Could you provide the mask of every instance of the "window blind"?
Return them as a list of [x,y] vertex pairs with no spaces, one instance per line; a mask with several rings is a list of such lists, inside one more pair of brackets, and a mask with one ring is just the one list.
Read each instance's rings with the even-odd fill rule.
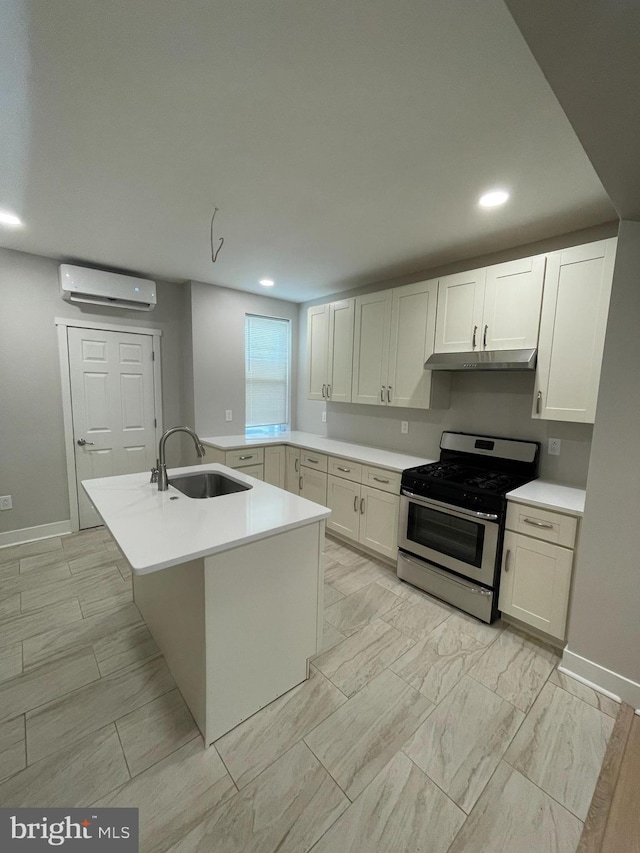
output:
[[289,425],[290,345],[290,324],[288,320],[246,314],[245,319],[246,420],[246,428]]

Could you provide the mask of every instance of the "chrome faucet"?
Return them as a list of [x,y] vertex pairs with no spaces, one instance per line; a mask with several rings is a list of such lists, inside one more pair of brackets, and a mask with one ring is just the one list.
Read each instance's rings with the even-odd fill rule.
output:
[[168,480],[165,456],[165,446],[167,438],[171,435],[178,432],[184,432],[191,437],[195,445],[198,457],[201,458],[205,456],[205,449],[196,433],[187,427],[176,427],[166,430],[163,434],[159,443],[159,455],[156,468],[152,469],[151,476],[151,483],[158,482],[158,491],[166,491],[168,488]]

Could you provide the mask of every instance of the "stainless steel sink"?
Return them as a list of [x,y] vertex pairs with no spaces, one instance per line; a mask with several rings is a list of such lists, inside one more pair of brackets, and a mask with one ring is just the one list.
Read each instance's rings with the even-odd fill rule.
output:
[[211,498],[251,489],[251,486],[228,477],[220,473],[207,471],[207,472],[188,474],[169,478],[169,484],[190,498]]

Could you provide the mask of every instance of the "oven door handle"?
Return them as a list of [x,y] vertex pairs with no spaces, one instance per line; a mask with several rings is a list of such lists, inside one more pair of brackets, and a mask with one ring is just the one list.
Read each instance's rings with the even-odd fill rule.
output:
[[[473,586],[467,583],[458,580],[447,572],[446,573],[441,570],[437,574],[446,575],[446,580],[462,587],[469,592],[475,594],[480,595],[491,596],[494,591],[478,587]],[[426,568],[424,563],[410,557],[405,553],[399,550],[398,557],[422,569]],[[427,568],[431,569],[433,568],[427,565]]]
[[425,499],[408,490],[402,489],[401,492],[402,495],[419,504],[429,507],[443,508],[455,514],[471,517],[483,520],[494,521],[498,521],[499,517],[497,514],[486,513],[468,510],[446,503],[430,499]]

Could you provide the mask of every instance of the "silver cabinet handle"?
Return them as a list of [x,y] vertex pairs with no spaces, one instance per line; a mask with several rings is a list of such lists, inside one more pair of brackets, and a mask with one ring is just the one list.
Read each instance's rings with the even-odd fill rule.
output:
[[384,403],[384,396],[385,386],[382,386],[380,394],[380,399],[381,403]]
[[322,397],[326,399],[326,384],[323,384],[322,387]]
[[389,484],[387,483],[391,482],[387,479],[382,478],[374,475],[373,480],[377,482]]
[[484,325],[483,342],[483,348],[486,348],[487,342],[487,337],[488,325]]
[[472,348],[475,349],[476,345],[476,337],[478,326],[474,324],[473,331],[472,344]]
[[354,511],[357,512],[358,510],[358,497],[356,494],[354,497]]
[[326,398],[329,399],[331,398],[331,386],[329,383],[327,386],[327,393]]
[[239,461],[243,461],[248,459],[252,459],[254,455],[252,454],[250,455],[243,455],[238,457]]
[[299,490],[302,491],[303,485],[303,478],[301,475],[299,478]]
[[319,464],[319,460],[318,459],[314,459],[310,457],[307,457],[306,461],[311,463],[314,464]]
[[86,445],[90,445],[93,446],[95,442],[90,442],[83,438],[77,440],[77,444],[82,447]]
[[523,521],[528,524],[539,528],[548,529],[553,529],[554,525],[550,523],[538,521],[528,518],[524,518]]
[[337,466],[337,470],[343,472],[348,473],[352,470],[349,468],[348,468]]
[[361,498],[360,503],[360,513],[363,514],[364,514],[365,510],[365,498]]
[[294,461],[294,471],[297,473],[299,470],[299,460],[297,457]]
[[510,571],[510,561],[511,553],[510,549],[507,549],[505,555],[505,562],[504,569],[505,573]]
[[536,401],[536,414],[540,414],[541,408],[542,391],[538,391]]
[[389,404],[391,401],[391,394],[392,388],[390,385],[387,389],[387,400]]

